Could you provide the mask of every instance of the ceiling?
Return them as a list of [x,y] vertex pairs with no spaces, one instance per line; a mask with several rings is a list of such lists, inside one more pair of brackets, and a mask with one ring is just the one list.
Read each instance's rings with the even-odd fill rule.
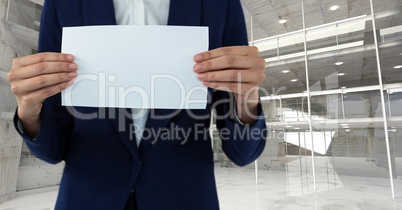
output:
[[[326,33],[324,29],[317,29],[316,38],[307,42],[307,48],[309,52],[307,66],[309,73],[309,87],[315,91],[337,89],[344,87],[353,87],[373,85],[379,85],[373,29],[371,16],[365,16],[359,23],[362,27],[350,28],[342,33]],[[300,33],[304,39],[303,24],[302,0],[241,0],[245,16],[249,36],[249,40],[254,40],[256,46],[262,49],[260,40],[292,33]],[[284,47],[277,47],[261,51],[261,56],[268,59],[266,67],[266,78],[262,86],[270,94],[274,93],[279,94],[300,93],[306,90],[306,64],[304,54],[304,41],[285,44],[280,41],[279,45]],[[373,0],[379,46],[380,59],[383,83],[386,84],[402,82],[402,69],[395,69],[394,66],[402,65],[402,31],[398,28],[394,29],[392,33],[384,34],[384,29],[402,25],[402,0]],[[354,19],[371,14],[370,1],[366,0],[304,0],[306,29],[348,19]],[[337,10],[332,11],[328,8],[334,5],[340,6]],[[337,66],[333,64],[339,61],[343,62],[343,65]],[[277,58],[278,54],[287,56],[289,58]],[[279,20],[288,20],[283,24],[279,23]],[[283,70],[290,70],[287,74],[282,73]],[[276,40],[272,39],[272,43],[276,44]],[[253,37],[250,37],[252,27]],[[339,76],[339,72],[345,75]],[[292,79],[298,80],[292,83]],[[338,25],[338,30],[342,27]],[[318,51],[313,54],[314,50]]]

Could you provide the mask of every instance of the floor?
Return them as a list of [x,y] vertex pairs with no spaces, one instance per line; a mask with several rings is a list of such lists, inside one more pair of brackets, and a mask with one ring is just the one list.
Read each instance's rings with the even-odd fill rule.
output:
[[268,173],[259,172],[259,185],[255,185],[254,173],[251,170],[239,172],[235,171],[220,171],[217,180],[218,189],[221,207],[222,210],[323,210],[402,210],[402,192],[398,192],[399,198],[392,200],[388,180],[375,178],[349,177],[338,177],[334,180],[320,181],[317,176],[317,192],[313,190],[314,186],[311,178],[307,185],[306,178],[287,176],[285,172],[272,171]]
[[[316,175],[316,180],[317,190],[314,191],[314,183],[311,171],[307,170],[306,168],[293,166],[289,164],[284,171],[276,171],[260,170],[258,175],[259,179],[259,184],[255,185],[255,174],[253,169],[235,168],[226,168],[216,167],[216,176],[221,209],[227,210],[320,210],[352,210],[356,209],[373,210],[402,210],[402,180],[395,182],[397,199],[391,199],[391,194],[389,180],[380,178],[366,178],[358,176],[343,176],[336,174],[335,170],[331,170],[331,167],[317,168]],[[52,210],[57,194],[57,190],[30,195],[20,196],[10,201],[0,205],[0,210]]]

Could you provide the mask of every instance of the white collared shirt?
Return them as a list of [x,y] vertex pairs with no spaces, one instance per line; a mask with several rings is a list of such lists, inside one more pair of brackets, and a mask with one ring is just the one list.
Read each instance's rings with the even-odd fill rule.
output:
[[[170,0],[113,0],[114,6],[115,16],[117,25],[167,25],[169,12]],[[137,147],[139,145],[141,140],[144,128],[146,124],[147,119],[149,110],[137,108],[132,110],[133,121],[135,130]]]
[[118,25],[167,25],[170,2],[170,0],[113,0],[114,4],[114,9],[115,13],[116,21]]

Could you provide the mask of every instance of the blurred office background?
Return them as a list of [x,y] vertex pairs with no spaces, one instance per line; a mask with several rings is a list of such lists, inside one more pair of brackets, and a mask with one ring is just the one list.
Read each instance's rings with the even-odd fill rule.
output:
[[[213,144],[218,190],[222,209],[402,209],[402,0],[242,0],[250,44],[258,47],[262,56],[266,59],[266,77],[261,89],[261,98],[269,131],[265,151],[256,162],[243,168],[236,167],[222,152],[218,136],[214,136]],[[37,49],[38,30],[43,0],[0,0],[0,205],[0,209],[52,209],[63,169],[63,163],[52,165],[44,163],[31,154],[13,129],[12,118],[16,103],[6,78],[13,58],[35,53]]]

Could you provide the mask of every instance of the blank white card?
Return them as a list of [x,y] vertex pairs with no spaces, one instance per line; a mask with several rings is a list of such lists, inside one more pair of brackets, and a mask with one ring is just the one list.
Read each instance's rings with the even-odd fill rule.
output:
[[62,92],[62,105],[69,106],[100,107],[138,108],[177,109],[205,109],[207,100],[207,88],[198,80],[193,68],[195,63],[193,57],[197,54],[208,50],[208,27],[160,26],[89,26],[87,27],[67,27],[63,29],[62,52],[74,55],[78,66],[77,77],[73,85]]

